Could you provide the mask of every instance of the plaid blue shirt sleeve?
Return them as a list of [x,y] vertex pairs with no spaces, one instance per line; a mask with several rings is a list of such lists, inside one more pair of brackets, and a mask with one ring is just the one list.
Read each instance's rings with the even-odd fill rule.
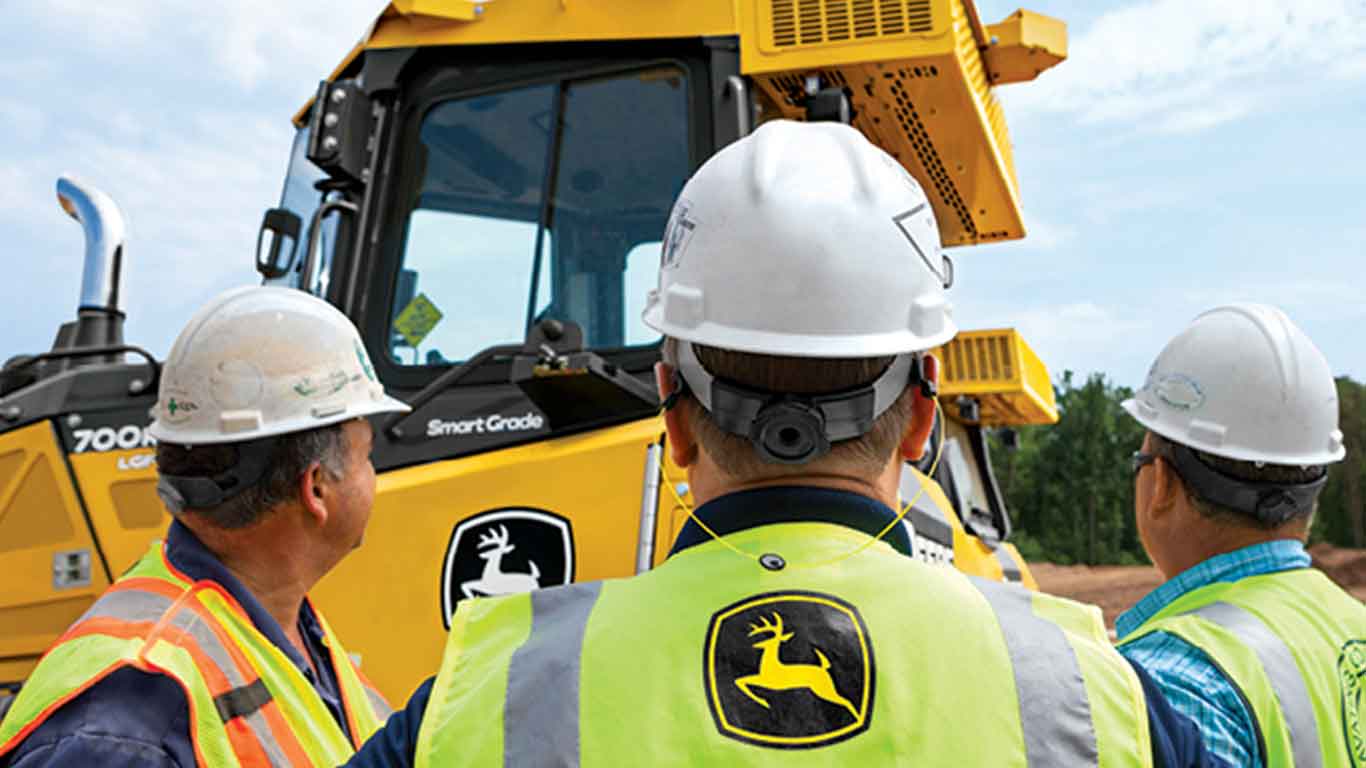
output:
[[1155,631],[1120,648],[1122,653],[1149,673],[1175,709],[1193,720],[1200,727],[1207,749],[1235,768],[1263,768],[1258,749],[1255,723],[1239,693],[1203,651],[1167,632]]
[[[1203,651],[1168,632],[1155,631],[1118,647],[1121,653],[1147,670],[1175,709],[1193,720],[1201,728],[1208,750],[1237,768],[1262,768],[1256,723],[1242,695]],[[1284,539],[1256,544],[1211,557],[1165,582],[1116,619],[1115,625],[1119,638],[1128,637],[1180,597],[1209,584],[1237,581],[1251,576],[1311,567],[1311,559],[1300,540]]]

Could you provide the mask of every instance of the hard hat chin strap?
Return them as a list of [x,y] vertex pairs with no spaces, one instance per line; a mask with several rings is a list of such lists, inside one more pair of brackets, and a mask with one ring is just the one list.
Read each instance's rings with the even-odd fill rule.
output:
[[917,383],[928,398],[935,395],[933,383],[924,376],[922,356],[912,353],[899,355],[878,378],[869,384],[835,393],[816,395],[800,395],[768,392],[713,377],[698,360],[691,342],[678,342],[677,378],[674,391],[665,402],[665,407],[671,407],[685,386],[709,413],[714,423],[726,432],[748,439],[762,458],[772,463],[804,464],[826,455],[834,443],[859,437],[869,432],[877,418],[895,403],[907,386]]
[[1312,481],[1301,484],[1255,482],[1231,477],[1217,471],[1201,461],[1189,447],[1164,439],[1157,453],[1171,462],[1180,478],[1196,496],[1210,503],[1225,507],[1270,525],[1279,526],[1299,517],[1307,516],[1312,510],[1315,499],[1327,480],[1327,473]]
[[238,458],[234,465],[221,473],[210,476],[188,476],[161,474],[158,479],[157,493],[172,513],[178,513],[186,509],[211,509],[229,500],[254,485],[263,477],[270,466],[280,436],[271,436],[236,444]]

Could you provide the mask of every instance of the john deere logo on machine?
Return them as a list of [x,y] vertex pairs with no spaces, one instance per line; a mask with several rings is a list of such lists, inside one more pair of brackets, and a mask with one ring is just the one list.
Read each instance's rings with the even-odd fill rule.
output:
[[570,583],[574,575],[574,550],[571,526],[567,520],[549,512],[531,509],[499,509],[478,514],[459,523],[453,528],[445,559],[442,578],[442,617],[446,628],[459,601],[467,598],[517,593]]
[[854,606],[831,595],[796,591],[762,594],[733,604],[713,615],[706,642],[704,683],[716,726],[723,735],[745,742],[780,748],[812,748],[840,741],[866,730],[871,718],[874,688],[874,659],[866,627]]
[[1362,717],[1363,696],[1366,692],[1366,640],[1352,640],[1344,645],[1339,655],[1338,666],[1341,687],[1344,736],[1352,768],[1363,768],[1366,764],[1366,723]]

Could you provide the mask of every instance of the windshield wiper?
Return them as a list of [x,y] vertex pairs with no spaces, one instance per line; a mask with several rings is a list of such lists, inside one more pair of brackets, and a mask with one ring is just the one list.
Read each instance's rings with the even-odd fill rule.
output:
[[523,352],[523,346],[511,344],[489,346],[464,362],[447,370],[421,389],[409,403],[411,409],[408,413],[393,414],[380,428],[394,440],[401,439],[404,435],[400,425],[443,391],[454,385],[479,368],[499,357],[517,356]]

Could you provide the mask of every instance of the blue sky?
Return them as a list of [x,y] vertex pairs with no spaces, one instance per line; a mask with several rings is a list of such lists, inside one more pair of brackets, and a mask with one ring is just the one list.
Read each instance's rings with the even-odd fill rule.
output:
[[[1034,82],[1003,88],[1030,237],[1021,242],[958,250],[954,298],[962,327],[1018,326],[1054,371],[1104,371],[1121,384],[1136,385],[1161,346],[1201,310],[1231,300],[1278,303],[1318,342],[1336,371],[1366,380],[1366,346],[1357,334],[1366,324],[1366,157],[1357,149],[1366,135],[1366,4],[1361,0],[1160,0],[1145,2],[1034,0],[1025,6],[1068,21],[1071,58]],[[56,175],[73,171],[113,195],[131,225],[124,284],[128,339],[162,356],[195,306],[225,287],[257,281],[251,259],[261,213],[278,201],[292,133],[289,118],[365,28],[380,4],[347,0],[322,5],[245,0],[210,5],[178,0],[121,0],[100,4],[71,0],[10,0],[5,9],[8,28],[17,30],[0,54],[7,87],[0,92],[0,216],[5,272],[0,284],[0,357],[47,349],[58,324],[74,316],[80,281],[81,233],[54,202]],[[1016,0],[979,0],[985,20],[996,21],[1017,8]]]

